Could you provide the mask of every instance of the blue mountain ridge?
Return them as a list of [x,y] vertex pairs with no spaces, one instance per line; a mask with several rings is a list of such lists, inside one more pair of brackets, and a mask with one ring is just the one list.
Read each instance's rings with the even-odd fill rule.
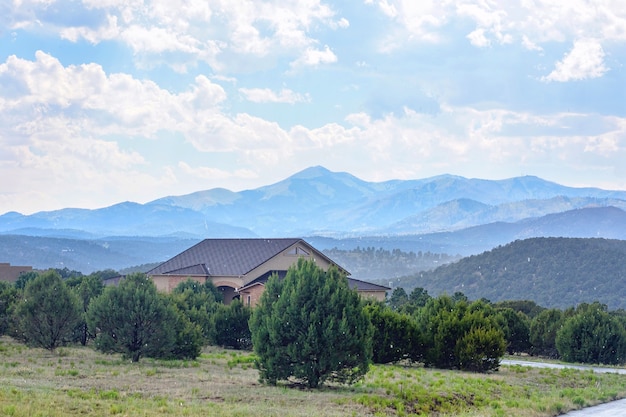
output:
[[448,232],[495,222],[511,222],[590,207],[613,207],[626,210],[626,191],[567,187],[532,176],[525,176],[502,180],[470,179],[458,176],[446,175],[414,180],[393,180],[382,182],[367,182],[345,172],[332,172],[321,166],[306,169],[276,183],[254,189],[235,192],[219,188],[178,196],[168,196],[143,204],[125,202],[94,210],[69,208],[26,215],[10,212],[0,216],[0,233],[18,233],[25,230],[57,231],[68,230],[95,236],[168,236],[181,235],[198,238],[213,237],[237,237],[332,236],[336,237],[387,236]]

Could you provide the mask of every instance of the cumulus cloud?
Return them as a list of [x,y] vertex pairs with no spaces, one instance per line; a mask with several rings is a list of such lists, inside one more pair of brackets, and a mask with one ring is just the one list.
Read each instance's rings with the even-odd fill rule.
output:
[[327,44],[322,50],[315,48],[307,48],[301,55],[297,60],[293,61],[290,65],[292,69],[296,69],[304,67],[314,67],[323,64],[328,64],[337,62],[338,59]]
[[[334,4],[325,0],[279,1],[155,0],[20,0],[0,5],[0,25],[16,35],[4,35],[11,55],[0,63],[0,177],[20,179],[3,187],[0,207],[27,207],[27,200],[10,205],[7,195],[42,184],[47,192],[20,197],[58,205],[84,205],[91,187],[101,201],[139,200],[151,197],[237,183],[245,187],[269,183],[268,171],[278,180],[308,165],[320,164],[371,179],[388,179],[391,174],[414,178],[443,171],[475,176],[516,175],[538,160],[527,172],[542,164],[572,171],[577,166],[624,170],[626,126],[624,119],[589,115],[549,114],[559,97],[547,97],[543,115],[506,110],[506,106],[525,109],[537,102],[518,90],[539,91],[537,79],[518,72],[540,67],[544,82],[563,82],[601,77],[608,71],[609,53],[616,80],[605,79],[608,86],[620,81],[621,46],[626,39],[626,3],[619,0],[593,0],[588,2],[435,0],[369,0]],[[362,110],[377,88],[395,99],[394,111],[373,117]],[[416,91],[427,91],[437,98],[437,111],[429,114],[404,107]],[[306,103],[312,113],[292,111],[267,116],[274,103]],[[31,48],[38,40],[55,50],[61,37],[62,58]],[[596,123],[598,131],[588,132],[563,127],[579,116],[577,127]],[[524,62],[504,61],[523,48],[541,54],[523,54]],[[595,114],[610,114],[617,92]],[[259,86],[297,86],[297,91],[287,88],[249,88]],[[62,202],[56,196],[77,195],[75,200]],[[132,198],[115,189],[132,187]],[[549,56],[564,44],[565,55]],[[120,51],[124,62],[110,57]],[[555,62],[554,68],[545,69],[545,62]],[[477,54],[473,48],[489,48]],[[382,48],[371,52],[378,41]],[[321,77],[314,69],[323,68]]]
[[[409,109],[375,119],[364,113],[353,113],[342,123],[329,122],[313,129],[298,125],[286,131],[278,123],[244,113],[230,115],[222,106],[229,99],[225,90],[205,76],[197,76],[184,92],[172,93],[150,81],[138,80],[127,74],[107,74],[100,65],[64,65],[48,54],[38,52],[34,61],[11,57],[0,65],[0,85],[18,86],[12,90],[0,90],[0,176],[13,179],[17,164],[21,166],[22,176],[3,188],[0,206],[15,209],[29,206],[26,200],[2,203],[21,189],[46,189],[48,193],[20,195],[21,199],[39,199],[52,207],[93,205],[93,201],[116,202],[132,196],[135,201],[147,200],[170,194],[238,183],[250,187],[251,181],[270,181],[260,173],[269,170],[280,179],[307,165],[322,164],[336,170],[346,170],[369,180],[390,178],[389,166],[393,166],[393,175],[416,178],[436,172],[448,172],[489,178],[495,170],[502,175],[515,176],[535,159],[549,166],[558,157],[560,171],[573,171],[583,164],[594,167],[621,164],[626,157],[626,122],[624,118],[565,114],[540,115],[497,108],[478,109],[443,104],[437,116],[419,113]],[[293,100],[299,95],[290,90],[276,92],[260,89],[240,89],[240,93],[261,100]],[[161,155],[167,162],[153,166],[151,144],[164,146],[171,155]],[[595,123],[599,129],[585,134],[562,126]]]
[[[318,26],[334,29],[347,29],[350,22],[320,0],[285,2],[276,0],[224,2],[219,0],[199,0],[162,2],[138,1],[133,2],[112,0],[106,1],[85,0],[76,13],[84,15],[73,20],[50,18],[48,3],[59,9],[76,9],[76,4],[69,5],[69,0],[44,1],[24,1],[14,2],[7,27],[13,28],[38,25],[51,34],[73,42],[83,39],[94,44],[109,40],[115,40],[125,43],[134,51],[138,60],[148,57],[155,61],[163,51],[182,54],[183,58],[168,57],[160,62],[181,70],[191,62],[203,61],[217,69],[221,69],[238,61],[225,58],[230,54],[245,56],[249,59],[283,55],[290,57],[298,56],[303,49],[312,48],[319,42],[313,34]],[[86,16],[98,15],[94,20]]]
[[283,89],[278,92],[273,91],[267,88],[263,89],[259,88],[254,88],[250,89],[246,88],[240,88],[239,92],[244,96],[246,100],[257,103],[284,103],[293,104],[301,102],[310,102],[310,96],[299,94],[289,89]]
[[[223,113],[220,107],[226,96],[224,90],[204,76],[198,76],[188,90],[177,94],[162,89],[152,81],[138,80],[127,74],[108,74],[97,64],[64,66],[48,53],[36,52],[36,60],[30,61],[12,56],[0,65],[0,81],[17,87],[9,91],[0,89],[0,142],[3,154],[0,158],[0,176],[12,177],[11,171],[18,163],[25,172],[11,187],[7,184],[2,188],[5,193],[33,187],[31,183],[39,182],[39,188],[62,194],[59,187],[70,187],[67,191],[79,196],[92,195],[85,190],[94,186],[101,190],[111,189],[113,184],[137,183],[124,192],[137,191],[138,200],[148,189],[158,190],[159,186],[175,182],[172,171],[153,173],[143,152],[132,149],[145,140],[161,142],[170,136],[181,136],[198,152],[219,152],[242,151],[254,158],[282,157],[274,150],[290,143],[288,136],[277,124],[244,114],[231,117]],[[111,192],[106,201],[116,198],[116,194]]]
[[600,43],[593,40],[581,40],[575,42],[572,49],[565,55],[563,59],[555,64],[555,68],[551,73],[546,76],[542,77],[542,81],[548,82],[552,81],[563,82],[582,80],[592,78],[597,78],[603,76],[608,70],[604,62],[605,53]]
[[494,7],[490,4],[486,2],[478,3],[462,3],[457,5],[456,12],[460,17],[472,19],[478,27],[467,36],[473,45],[479,47],[483,47],[491,45],[491,41],[487,37],[488,32],[492,36],[501,44],[512,43],[512,36],[506,32],[505,23],[507,16],[506,11],[498,7]]
[[467,37],[470,41],[472,45],[479,47],[485,47],[491,45],[491,43],[487,38],[485,35],[485,30],[481,28],[482,29],[477,29],[468,34]]
[[539,46],[535,43],[530,40],[527,35],[523,35],[522,38],[522,46],[526,49],[530,51],[536,51],[540,52],[543,51],[543,48]]
[[234,178],[248,180],[256,178],[258,176],[252,170],[246,169],[239,169],[232,171],[212,167],[204,166],[194,167],[183,161],[179,161],[178,166],[183,174],[187,175],[194,178],[201,178],[214,181],[217,180],[230,180]]
[[[565,42],[571,39],[583,37],[612,41],[626,41],[626,4],[619,0],[595,0],[587,2],[556,2],[549,0],[537,0],[533,2],[500,0],[478,2],[471,0],[443,1],[379,0],[368,0],[366,4],[375,5],[382,15],[396,23],[398,27],[391,31],[385,42],[394,46],[406,45],[405,38],[423,42],[438,42],[456,35],[448,23],[456,21],[469,22],[475,26],[463,35],[476,47],[485,47],[494,43],[508,44],[520,39],[527,49],[538,50],[544,42]],[[533,34],[533,42],[529,42],[528,34]]]
[[[618,158],[626,157],[626,140],[617,138],[626,132],[623,118],[565,114],[538,115],[528,112],[518,112],[501,109],[476,109],[469,107],[455,107],[444,105],[440,114],[435,117],[408,111],[402,116],[391,116],[374,120],[364,114],[354,114],[349,121],[359,130],[353,133],[360,145],[371,150],[368,157],[371,162],[368,166],[371,175],[384,178],[383,166],[385,161],[403,172],[410,172],[409,178],[418,178],[429,172],[453,172],[487,178],[496,172],[503,176],[517,176],[522,169],[536,170],[538,166],[554,164],[564,177],[568,175],[577,176],[581,166],[586,166],[590,171],[605,170],[606,166],[619,167]],[[572,122],[601,125],[593,134],[585,135],[576,130],[561,128]]]

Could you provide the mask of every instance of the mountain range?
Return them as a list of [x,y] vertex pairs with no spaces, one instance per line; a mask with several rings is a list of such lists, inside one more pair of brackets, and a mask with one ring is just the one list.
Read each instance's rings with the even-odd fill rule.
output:
[[[143,204],[127,202],[93,210],[69,208],[26,215],[11,211],[0,216],[0,235],[14,235],[94,242],[102,248],[102,242],[164,242],[196,241],[204,238],[249,237],[304,237],[319,249],[375,246],[384,248],[468,255],[481,252],[517,239],[542,236],[626,238],[626,191],[567,187],[531,175],[501,180],[470,179],[458,176],[444,175],[423,179],[368,182],[344,172],[333,172],[319,166],[306,169],[280,182],[254,189],[237,192],[219,188],[177,196],[168,196]],[[148,263],[162,260],[166,253],[148,250],[143,252],[119,250],[125,255],[133,253],[132,259],[109,266],[116,269],[134,262]],[[18,263],[3,250],[0,236],[0,261]]]

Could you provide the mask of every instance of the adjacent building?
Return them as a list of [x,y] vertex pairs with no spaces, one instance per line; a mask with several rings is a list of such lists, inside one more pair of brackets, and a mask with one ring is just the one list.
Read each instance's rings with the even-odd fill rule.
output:
[[30,272],[34,269],[30,266],[11,266],[10,263],[0,263],[0,281],[5,281],[13,283],[17,280],[22,273]]

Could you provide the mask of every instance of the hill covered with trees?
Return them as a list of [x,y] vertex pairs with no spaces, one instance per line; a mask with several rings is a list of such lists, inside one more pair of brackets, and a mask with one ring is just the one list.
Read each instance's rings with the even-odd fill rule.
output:
[[335,247],[331,249],[324,249],[322,252],[334,261],[350,272],[351,276],[357,279],[368,280],[376,280],[386,278],[392,279],[421,271],[431,270],[441,265],[461,259],[460,255],[450,255],[443,253],[433,253],[429,251],[406,252],[399,249],[387,250],[381,247],[375,248],[371,246],[363,248],[358,246],[354,249],[348,250]]
[[419,286],[434,294],[462,292],[471,299],[485,298],[492,301],[527,299],[546,307],[565,308],[582,303],[598,301],[612,308],[626,308],[626,241],[589,238],[532,238],[513,242],[478,255],[470,256],[430,271],[420,272],[394,280],[394,287],[403,287],[408,291]]

